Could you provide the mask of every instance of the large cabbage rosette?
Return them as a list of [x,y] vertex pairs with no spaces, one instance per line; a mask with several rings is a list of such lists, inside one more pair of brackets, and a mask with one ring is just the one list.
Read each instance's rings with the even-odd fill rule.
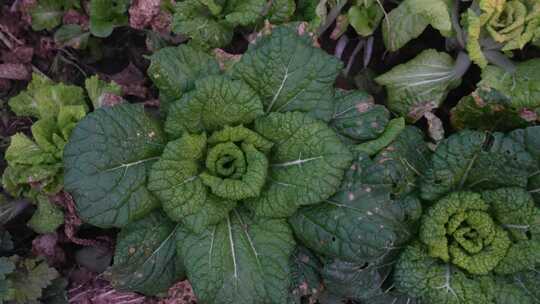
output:
[[540,265],[540,210],[538,197],[540,149],[539,127],[530,127],[505,134],[468,131],[463,131],[451,136],[440,144],[432,156],[430,168],[425,172],[420,190],[421,196],[429,206],[422,216],[418,239],[406,248],[400,256],[396,265],[394,279],[398,290],[431,303],[536,303],[538,272]]
[[301,112],[270,113],[266,116],[260,96],[244,82],[224,76],[212,76],[196,82],[196,89],[187,94],[178,102],[172,105],[164,128],[175,140],[169,142],[158,162],[153,165],[149,178],[149,189],[159,197],[164,210],[171,219],[182,222],[193,230],[220,222],[241,200],[258,215],[268,217],[288,217],[300,206],[317,203],[327,198],[335,192],[351,159],[351,154],[332,129],[323,122]]

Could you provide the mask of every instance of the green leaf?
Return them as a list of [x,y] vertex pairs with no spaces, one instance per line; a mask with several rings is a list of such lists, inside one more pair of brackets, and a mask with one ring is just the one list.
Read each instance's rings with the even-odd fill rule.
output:
[[303,299],[307,297],[310,299],[316,299],[323,288],[322,280],[320,276],[320,272],[323,266],[321,262],[316,255],[306,248],[299,245],[290,257],[291,279],[290,296],[292,303],[301,304]]
[[165,144],[164,139],[164,133],[159,123],[146,113],[142,105],[122,104],[109,108],[101,108],[86,116],[75,128],[64,152],[65,180],[65,189],[72,194],[76,202],[79,215],[87,222],[100,227],[122,227],[132,221],[143,217],[158,205],[158,200],[146,189],[146,182],[149,168],[159,157]]
[[345,136],[349,139],[363,141],[376,139],[384,132],[389,120],[389,112],[384,106],[375,104],[373,98],[367,94],[361,91],[337,91],[336,93],[334,114],[330,123],[338,132],[341,135]]
[[227,218],[219,224],[199,234],[184,232],[179,232],[178,243],[178,250],[184,258],[187,274],[199,301],[206,303],[232,303],[236,304],[267,303],[286,303],[290,278],[289,258],[293,251],[295,244],[290,229],[284,220],[257,218],[252,218],[246,212],[234,210]]
[[112,32],[115,27],[127,25],[128,21],[127,13],[130,2],[129,0],[91,0],[89,9],[90,21],[90,32],[94,35],[101,38],[108,37]]
[[326,199],[334,193],[338,188],[346,168],[348,168],[352,159],[352,155],[336,134],[325,123],[298,112],[289,112],[285,113],[273,113],[256,119],[254,130],[263,137],[275,143],[271,154],[268,181],[259,197],[247,200],[248,207],[254,210],[257,215],[272,217],[287,217],[294,213],[298,207],[318,203]]
[[389,13],[383,22],[383,37],[386,48],[391,51],[396,51],[401,48],[409,41],[416,38],[430,25],[441,32],[445,36],[452,31],[452,25],[450,15],[450,9],[446,0],[403,0],[400,5]]
[[421,244],[415,243],[406,248],[401,255],[395,268],[394,277],[394,283],[398,290],[407,294],[413,297],[420,298],[422,303],[437,303],[458,304],[462,303],[475,304],[483,304],[492,303],[493,292],[488,288],[493,284],[491,276],[484,276],[482,280],[471,278],[468,274],[437,259],[430,257],[424,247]]
[[537,207],[531,195],[526,190],[519,188],[501,188],[493,191],[486,191],[482,193],[482,198],[491,206],[494,217],[508,231],[513,242],[503,258],[494,270],[497,274],[511,274],[530,269],[533,269],[536,265],[540,264],[540,208]]
[[314,117],[327,121],[331,118],[333,111],[333,85],[342,65],[335,57],[329,55],[322,50],[312,46],[312,39],[308,34],[299,36],[293,27],[278,27],[273,29],[271,35],[262,37],[249,47],[248,51],[243,55],[241,61],[235,64],[231,73],[236,78],[244,80],[252,89],[258,93],[263,102],[265,113],[274,112],[297,111],[310,113]]
[[9,105],[13,112],[19,116],[30,116],[38,118],[51,117],[56,117],[61,107],[68,105],[80,105],[87,108],[84,92],[80,87],[70,85],[66,85],[62,83],[55,84],[47,78],[38,74],[33,74],[32,79],[26,90],[13,97],[9,101]]
[[[407,194],[416,183],[416,170],[422,170],[422,155],[427,153],[420,131],[408,128],[397,142],[386,148],[373,162],[366,154],[361,154],[351,167],[338,192],[323,204],[301,208],[290,220],[296,236],[304,244],[319,254],[328,257],[359,264],[377,261],[410,238],[408,223],[410,215],[417,214],[418,210],[410,210],[392,198],[398,198]],[[421,209],[418,201],[413,209]]]
[[[175,10],[173,15],[172,28],[173,32],[185,34],[192,38],[193,43],[205,49],[220,47],[227,45],[232,41],[234,25],[230,24],[226,19],[213,16],[207,7],[201,2],[193,0],[187,0],[176,3]],[[206,26],[201,26],[202,23]]]
[[424,104],[430,103],[437,107],[443,102],[450,90],[458,86],[461,81],[461,76],[457,66],[451,56],[443,52],[438,52],[432,48],[424,51],[407,63],[399,65],[388,72],[376,78],[376,82],[387,87],[388,99],[387,105],[389,109],[414,120],[420,118],[423,114],[413,117],[413,109]]
[[58,227],[64,223],[64,214],[60,208],[55,205],[46,197],[42,196],[37,196],[37,209],[33,216],[28,222],[28,226],[32,228],[36,232],[40,234],[53,233]]
[[95,109],[99,108],[105,105],[103,104],[106,94],[112,94],[120,96],[122,95],[122,88],[117,84],[113,81],[109,82],[104,81],[99,79],[97,75],[95,75],[85,80],[85,87],[87,91],[89,97]]
[[54,37],[55,42],[59,44],[64,46],[68,46],[73,48],[83,50],[87,48],[88,44],[88,40],[90,36],[90,32],[88,30],[84,30],[80,25],[74,24],[67,24],[63,25],[55,32]]
[[366,142],[360,144],[353,147],[354,152],[361,152],[366,153],[371,156],[377,153],[381,150],[387,146],[398,137],[401,132],[405,129],[405,119],[401,117],[393,119],[389,122],[386,128],[379,138]]
[[217,61],[211,56],[206,53],[195,49],[189,45],[184,44],[177,47],[169,47],[163,48],[150,56],[151,63],[147,73],[159,90],[161,107],[165,111],[172,102],[180,98],[184,93],[193,89],[197,80],[207,76],[219,74],[219,67]]
[[11,288],[10,292],[12,296],[11,300],[15,301],[17,303],[30,303],[39,299],[42,295],[43,290],[53,282],[53,280],[59,277],[59,273],[55,269],[48,266],[46,262],[40,259],[21,259],[15,256],[11,259],[16,261],[17,271],[9,275],[8,279],[11,283]]
[[268,18],[271,24],[276,24],[285,23],[291,20],[295,13],[296,8],[296,4],[294,0],[272,0],[271,3],[270,10],[268,14],[269,18]]
[[453,127],[459,130],[464,129],[473,129],[491,131],[507,131],[528,126],[528,122],[521,117],[517,109],[513,108],[511,99],[492,88],[479,84],[479,87],[470,95],[463,97],[455,107],[451,111],[451,122]]
[[148,188],[155,193],[160,200],[164,210],[170,218],[176,221],[181,221],[190,229],[199,232],[206,227],[212,224],[216,224],[226,217],[230,210],[236,206],[236,202],[220,199],[209,193],[199,176],[200,172],[199,164],[204,154],[206,146],[206,135],[192,135],[186,134],[182,138],[168,143],[159,161],[154,164],[150,173],[148,184]]
[[494,189],[507,186],[526,187],[529,175],[537,170],[537,165],[535,160],[519,142],[501,133],[488,134],[483,132],[463,131],[453,135],[441,142],[432,156],[430,168],[425,173],[421,188],[422,198],[432,201],[437,199],[449,192],[462,189]]
[[364,36],[368,36],[372,35],[379,25],[384,13],[379,3],[375,0],[369,1],[358,1],[358,3],[350,8],[347,14],[349,22],[359,35]]
[[30,9],[31,23],[33,31],[50,30],[61,24],[62,18],[64,13],[64,9],[63,0],[44,0],[40,1]]
[[167,291],[169,287],[183,277],[184,273],[183,265],[176,253],[176,225],[160,212],[154,212],[143,218],[124,227],[118,235],[113,266],[107,271],[107,275],[114,287],[119,290],[135,291],[148,295],[154,295]]
[[196,86],[195,90],[185,95],[178,101],[172,104],[165,126],[166,133],[175,138],[179,137],[183,132],[198,133],[204,131],[213,131],[218,130],[226,125],[250,124],[256,117],[263,115],[263,106],[256,92],[245,83],[243,81],[233,80],[225,76],[210,76],[196,82]]

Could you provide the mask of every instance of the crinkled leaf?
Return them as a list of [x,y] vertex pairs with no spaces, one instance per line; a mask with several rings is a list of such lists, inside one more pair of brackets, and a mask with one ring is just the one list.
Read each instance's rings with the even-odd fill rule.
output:
[[195,49],[189,45],[184,44],[177,47],[166,47],[153,54],[150,58],[151,63],[148,69],[148,74],[159,90],[161,104],[161,108],[166,111],[169,105],[174,101],[178,99],[186,92],[193,89],[196,81],[201,78],[219,73],[219,67],[217,61],[211,56]]
[[50,30],[61,24],[63,13],[64,15],[64,0],[44,0],[40,1],[30,9],[31,23],[33,31],[40,31],[45,29]]
[[323,50],[313,47],[311,37],[307,34],[299,36],[293,27],[279,27],[273,29],[271,35],[262,37],[249,47],[248,51],[243,55],[241,61],[234,65],[232,72],[234,77],[244,80],[261,98],[266,112],[302,111],[326,121],[330,119],[333,113],[333,85],[342,65],[335,57],[326,54]]
[[270,4],[270,9],[268,13],[270,23],[274,24],[278,24],[288,22],[294,16],[296,8],[296,4],[294,0],[273,0]]
[[122,104],[109,108],[101,108],[88,115],[76,126],[64,152],[65,180],[65,189],[72,194],[76,202],[79,215],[87,222],[100,227],[121,227],[134,220],[141,218],[158,205],[157,199],[147,190],[146,185],[148,171],[152,163],[158,159],[164,147],[164,134],[159,123],[146,113],[142,105]]
[[173,15],[172,28],[174,32],[185,34],[192,38],[194,44],[207,49],[225,46],[232,41],[234,25],[230,24],[226,19],[213,16],[207,7],[201,2],[195,0],[179,1],[175,7],[175,11]]
[[31,302],[39,299],[42,295],[43,290],[51,284],[53,280],[59,277],[59,273],[53,268],[49,267],[45,261],[38,259],[19,259],[16,263],[17,271],[11,274],[8,278],[11,283],[11,294],[13,295],[12,299],[17,303],[31,303]]
[[118,235],[113,266],[108,271],[108,276],[114,287],[120,290],[136,291],[148,295],[154,295],[164,292],[184,275],[183,265],[176,253],[176,224],[170,221],[166,216],[159,212],[154,212],[143,218],[124,227]]
[[150,173],[148,184],[148,188],[155,193],[160,200],[164,210],[170,218],[176,221],[182,221],[190,229],[198,232],[212,224],[216,224],[227,216],[230,210],[236,206],[236,202],[220,199],[209,193],[199,176],[201,172],[199,165],[206,149],[206,136],[185,134],[182,138],[168,143],[159,161],[154,164]]
[[235,210],[221,223],[199,234],[195,234],[182,231],[178,234],[178,250],[183,257],[188,277],[199,300],[205,303],[220,303],[249,304],[258,302],[277,303],[286,303],[290,281],[290,273],[289,258],[293,251],[295,244],[290,229],[284,220],[257,218],[252,218],[245,212]]
[[324,123],[300,112],[289,112],[285,113],[272,113],[256,120],[254,130],[263,137],[275,143],[270,154],[267,183],[259,197],[247,201],[248,206],[254,210],[257,215],[273,217],[286,217],[294,213],[298,207],[318,203],[326,199],[334,193],[338,188],[345,170],[350,164],[352,157],[351,153],[340,140],[336,133]]
[[429,102],[435,103],[438,107],[443,102],[450,90],[458,86],[461,81],[461,76],[458,69],[462,67],[456,65],[451,56],[443,52],[438,52],[432,48],[424,51],[407,63],[398,66],[386,73],[376,78],[377,83],[385,86],[388,94],[388,100],[387,105],[390,109],[415,120],[420,117],[410,117],[411,111],[417,105]]
[[130,1],[128,0],[90,0],[90,30],[92,34],[98,37],[106,37],[110,35],[115,27],[127,25],[128,19],[127,12]]
[[36,232],[40,234],[52,233],[61,225],[64,223],[64,214],[59,207],[50,202],[48,198],[42,196],[38,196],[37,201],[37,209],[30,220],[28,222],[28,226],[32,228]]
[[406,0],[401,2],[399,6],[391,11],[387,16],[383,22],[383,37],[386,48],[391,51],[396,51],[402,47],[411,40],[418,37],[426,28],[429,25],[440,31],[444,35],[450,34],[452,27],[450,15],[450,9],[446,0]]
[[479,304],[492,303],[492,294],[489,287],[493,280],[488,276],[484,276],[484,281],[473,279],[464,272],[435,258],[430,257],[425,249],[422,245],[416,243],[407,247],[401,255],[395,268],[394,279],[394,283],[399,291],[403,292],[413,297],[420,298],[422,303],[434,303],[457,304],[465,303],[472,304]]
[[416,218],[420,204],[415,200],[409,202],[411,209],[407,208],[398,201],[392,200],[391,194],[395,197],[404,196],[416,182],[416,169],[421,170],[423,154],[427,152],[420,133],[408,128],[407,134],[403,134],[402,138],[379,155],[374,162],[365,154],[361,154],[351,167],[338,192],[323,204],[300,209],[290,220],[296,236],[309,248],[322,255],[348,262],[360,263],[375,261],[386,255],[399,245],[404,243],[410,237],[408,225],[409,216]]
[[171,106],[165,125],[165,129],[168,134],[175,138],[179,137],[183,132],[197,133],[205,131],[213,131],[218,130],[227,125],[249,124],[257,117],[263,115],[263,105],[256,92],[245,83],[243,81],[233,80],[225,76],[210,76],[196,82],[196,86],[195,90],[185,95]]
[[9,105],[12,111],[19,116],[30,116],[38,118],[51,117],[55,117],[62,106],[71,105],[79,105],[87,107],[83,90],[79,87],[70,85],[66,85],[62,83],[55,84],[47,78],[38,74],[33,74],[32,80],[26,90],[13,97],[9,101]]
[[477,85],[491,88],[509,99],[511,108],[517,111],[525,109],[534,110],[540,108],[540,59],[533,59],[516,64],[516,71],[512,74],[499,67],[490,65],[482,73],[482,81]]
[[99,79],[97,75],[95,75],[85,80],[85,87],[87,91],[89,97],[95,109],[99,108],[103,106],[107,106],[106,101],[106,94],[114,94],[120,96],[122,93],[122,88],[117,84],[113,81],[109,82],[104,81]]
[[449,192],[461,189],[495,189],[499,187],[509,186],[526,187],[529,175],[536,170],[536,161],[519,142],[501,133],[488,134],[483,132],[463,131],[449,137],[440,144],[431,158],[430,168],[424,174],[424,179],[421,186],[421,196],[427,200],[435,200]]
[[375,139],[383,133],[389,121],[389,112],[384,106],[375,104],[372,97],[365,93],[360,91],[337,91],[336,93],[334,114],[330,123],[338,132],[339,134],[344,136],[353,140],[365,141]]

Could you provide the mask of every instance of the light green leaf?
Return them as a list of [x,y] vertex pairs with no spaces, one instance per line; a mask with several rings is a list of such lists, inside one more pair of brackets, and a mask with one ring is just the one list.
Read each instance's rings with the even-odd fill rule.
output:
[[371,156],[377,153],[383,149],[396,139],[399,135],[405,128],[405,119],[401,117],[393,119],[389,122],[386,128],[379,138],[366,142],[357,145],[352,148],[355,152],[362,152],[367,154]]
[[258,93],[262,100],[265,112],[274,112],[297,111],[306,112],[315,117],[327,121],[331,118],[333,111],[333,85],[342,65],[336,58],[327,54],[322,50],[313,47],[311,37],[307,35],[299,36],[293,27],[279,27],[273,29],[271,35],[262,37],[249,47],[248,51],[243,55],[241,61],[234,65],[232,75],[236,78],[244,80],[252,89]]
[[82,88],[76,86],[68,85],[61,83],[55,84],[47,78],[38,74],[33,74],[32,80],[26,90],[13,97],[9,101],[9,107],[19,116],[30,116],[38,118],[51,117],[56,117],[61,107],[67,105],[81,105],[87,108],[84,93]]
[[128,0],[90,0],[90,30],[93,35],[104,38],[110,35],[115,27],[127,25],[128,21],[127,13],[130,1]]
[[219,74],[219,67],[217,61],[211,56],[205,53],[195,49],[189,45],[184,44],[177,47],[166,47],[153,54],[150,58],[151,63],[147,73],[159,90],[161,104],[161,108],[166,112],[168,107],[172,102],[181,98],[184,93],[193,89],[197,80],[207,76]]
[[369,1],[358,1],[358,3],[350,8],[347,14],[350,24],[356,31],[359,35],[364,36],[368,36],[372,35],[379,25],[382,18],[383,18],[384,14],[380,4],[375,0]]
[[270,23],[274,24],[278,24],[288,22],[294,16],[296,8],[296,4],[294,0],[272,0],[271,3],[270,10],[268,14]]
[[58,227],[64,223],[64,214],[59,207],[50,202],[48,198],[41,195],[37,197],[37,209],[28,223],[28,226],[32,228],[36,232],[40,234],[53,233]]
[[114,81],[108,82],[98,79],[100,78],[96,75],[95,75],[85,80],[85,87],[87,91],[89,97],[92,102],[94,109],[100,108],[100,107],[104,106],[105,94],[112,94],[120,96],[122,95],[122,88],[117,84]]
[[185,232],[179,232],[178,241],[178,250],[185,260],[187,275],[200,302],[206,303],[241,304],[264,303],[286,303],[289,285],[289,258],[294,250],[295,244],[290,229],[284,220],[257,218],[252,218],[246,212],[234,210],[227,218],[218,225],[210,228],[200,234],[196,234]]
[[61,24],[63,13],[64,15],[64,9],[63,0],[43,0],[40,1],[30,9],[30,12],[32,28],[35,31],[47,30],[51,30],[57,26]]
[[159,212],[154,212],[140,220],[132,223],[123,228],[117,238],[113,265],[106,273],[112,284],[116,289],[140,292],[146,295],[155,295],[162,292],[166,292],[168,288],[184,276],[184,267],[176,252],[176,225]]
[[152,163],[158,159],[164,147],[164,134],[159,123],[151,117],[145,113],[142,105],[123,104],[108,108],[101,108],[86,116],[75,128],[64,152],[65,180],[65,189],[72,194],[76,202],[79,215],[87,222],[100,227],[121,227],[132,221],[143,217],[158,205],[158,200],[146,189],[146,183],[148,171]]
[[423,104],[432,103],[438,107],[444,100],[450,90],[458,86],[461,81],[461,66],[456,65],[451,56],[443,52],[438,52],[433,49],[427,49],[410,61],[404,64],[399,65],[388,72],[376,78],[376,82],[386,87],[388,95],[388,99],[387,106],[392,110],[415,121],[423,115],[411,117],[412,111],[415,107]]
[[386,48],[391,51],[396,51],[405,45],[409,41],[419,37],[429,24],[446,36],[452,31],[452,25],[450,15],[450,10],[446,0],[403,0],[397,8],[393,9],[387,16],[383,22],[383,37]]
[[199,231],[212,224],[216,224],[227,216],[228,212],[236,206],[236,202],[218,198],[209,193],[200,177],[201,169],[199,165],[206,149],[206,136],[186,134],[179,139],[168,143],[159,161],[153,165],[149,176],[148,187],[160,200],[163,208],[169,217],[175,221],[182,221],[190,230]]
[[348,149],[339,139],[332,129],[322,122],[299,112],[289,112],[285,113],[273,113],[255,120],[255,131],[275,144],[271,154],[267,183],[259,197],[247,201],[248,206],[261,216],[278,217],[290,216],[299,206],[315,204],[325,200],[337,190],[345,170],[350,164],[352,156]]

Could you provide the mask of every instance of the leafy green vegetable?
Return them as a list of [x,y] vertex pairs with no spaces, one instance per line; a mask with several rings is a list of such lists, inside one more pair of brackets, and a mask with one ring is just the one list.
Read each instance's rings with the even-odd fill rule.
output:
[[443,141],[432,156],[430,168],[426,171],[421,188],[422,198],[433,203],[422,216],[418,240],[409,245],[401,255],[395,269],[394,282],[398,290],[431,303],[505,303],[509,301],[517,303],[537,303],[534,293],[530,291],[531,270],[535,269],[540,262],[540,225],[540,209],[529,189],[534,186],[533,179],[539,167],[537,146],[538,134],[534,132],[536,127],[514,131],[508,134],[465,131],[456,134]]
[[45,30],[51,30],[57,26],[61,24],[62,18],[65,10],[78,6],[77,2],[73,0],[41,0],[31,7],[30,12],[32,29],[36,31]]
[[64,215],[62,211],[56,206],[48,200],[48,198],[41,196],[37,196],[37,210],[27,224],[36,232],[42,234],[49,233],[53,233],[58,227],[64,223]]
[[100,227],[115,227],[124,226],[129,222],[142,218],[152,210],[159,205],[158,200],[147,190],[145,185],[150,165],[158,159],[163,149],[165,142],[165,136],[158,121],[145,114],[142,105],[122,104],[111,108],[100,108],[86,116],[76,127],[64,152],[65,179],[65,189],[72,194],[77,204],[79,215],[87,222]]
[[7,150],[5,156],[8,166],[4,172],[2,182],[5,189],[14,196],[26,196],[33,197],[39,192],[47,194],[54,194],[61,190],[62,184],[62,155],[64,147],[74,126],[86,114],[87,108],[83,90],[79,87],[62,84],[56,84],[44,77],[34,74],[33,79],[26,90],[9,100],[9,104],[11,108],[17,115],[32,116],[38,119],[31,128],[33,140],[20,132],[11,137],[11,143]]
[[182,262],[176,255],[176,225],[158,211],[140,220],[132,223],[125,227],[118,236],[115,253],[114,264],[107,274],[114,287],[120,290],[128,290],[140,292],[144,294],[154,294],[158,292],[165,292],[174,283],[183,277],[184,271]]
[[444,100],[450,90],[458,86],[461,82],[461,77],[467,69],[469,65],[468,59],[462,56],[456,63],[451,56],[443,52],[438,52],[433,49],[428,49],[419,54],[417,57],[406,63],[395,67],[391,70],[375,79],[377,83],[386,86],[388,95],[388,99],[387,106],[392,110],[415,121],[424,115],[422,113],[418,114],[414,109],[427,104],[433,104],[433,107],[438,107]]
[[90,21],[90,32],[97,37],[106,37],[110,35],[115,27],[126,25],[128,22],[127,12],[130,1],[128,0],[91,0],[89,9]]
[[483,54],[483,50],[487,44],[486,40],[490,40],[500,45],[499,49],[505,52],[523,48],[528,43],[537,38],[540,27],[540,4],[535,1],[525,0],[476,0],[464,16],[462,21],[467,31],[467,49],[473,61],[484,69],[487,65],[487,60]]
[[59,274],[55,269],[48,266],[47,263],[40,259],[23,259],[18,256],[13,256],[8,258],[4,257],[0,257],[0,303],[14,303],[18,304],[35,303],[41,303],[36,300],[41,299],[43,290],[52,284],[53,280],[57,278]]
[[107,106],[107,99],[110,94],[120,96],[118,95],[122,95],[122,90],[120,86],[113,81],[109,83],[105,81],[99,79],[97,75],[95,75],[85,80],[85,87],[87,91],[89,97],[95,109],[99,108],[103,106]]
[[272,1],[268,3],[264,0],[251,0],[237,1],[233,0],[213,1],[184,0],[177,3],[174,10],[172,27],[174,32],[186,34],[192,38],[192,42],[198,46],[207,49],[221,47],[228,45],[231,41],[233,36],[235,27],[240,26],[253,26],[263,18],[267,18],[274,23],[282,23],[288,21],[292,16],[295,10],[295,3],[291,0],[286,0]]
[[408,42],[417,37],[430,25],[439,31],[442,35],[449,36],[452,30],[452,24],[450,14],[450,1],[446,0],[405,0],[400,3],[398,7],[392,10],[387,16],[383,22],[383,37],[386,48],[391,51],[396,51],[402,47]]
[[380,4],[375,0],[357,0],[355,4],[349,9],[347,14],[348,20],[350,24],[356,31],[359,35],[363,36],[367,36],[372,35],[379,25],[384,15],[384,11],[382,9]]
[[[152,56],[149,72],[162,92],[162,98],[170,102],[164,125],[145,111],[141,105],[123,104],[108,108],[100,108],[85,117],[75,129],[65,150],[65,187],[74,197],[80,216],[87,222],[100,227],[121,227],[115,260],[109,276],[117,287],[153,295],[161,292],[180,276],[183,267],[200,301],[208,303],[284,303],[289,299],[292,280],[289,260],[296,246],[287,218],[302,206],[315,205],[328,199],[337,191],[353,157],[348,145],[375,139],[386,130],[389,118],[387,111],[368,102],[370,98],[366,94],[337,92],[332,86],[342,66],[335,58],[314,47],[309,34],[299,35],[294,27],[275,27],[269,35],[260,37],[231,69],[220,72],[216,60],[188,45],[162,49]],[[358,115],[367,121],[354,125],[347,125]],[[155,211],[160,205],[168,218]],[[170,248],[173,237],[176,242],[176,252]],[[219,9],[210,2],[207,9]],[[351,106],[359,111],[348,112]],[[346,133],[338,135],[336,129]]]

